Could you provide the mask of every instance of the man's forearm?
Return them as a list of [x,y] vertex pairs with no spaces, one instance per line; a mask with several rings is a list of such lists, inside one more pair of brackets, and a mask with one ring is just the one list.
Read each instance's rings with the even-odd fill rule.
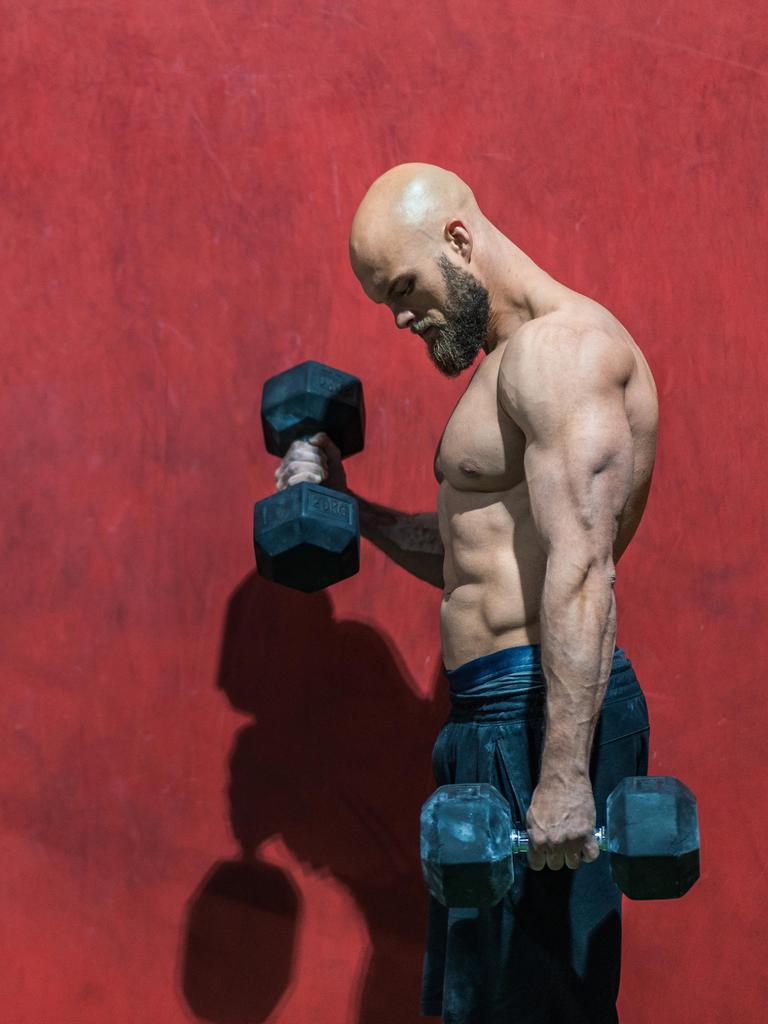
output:
[[347,492],[358,501],[361,534],[405,570],[436,587],[443,589],[443,571],[444,551],[437,524],[437,513],[405,513],[369,502],[352,491]]
[[566,782],[577,777],[588,778],[591,749],[610,674],[616,635],[616,611],[615,598],[609,572],[605,567],[596,567],[575,579],[570,568],[559,569],[556,565],[547,568],[540,615],[542,665],[547,686],[546,709],[546,733],[542,757],[541,780]]

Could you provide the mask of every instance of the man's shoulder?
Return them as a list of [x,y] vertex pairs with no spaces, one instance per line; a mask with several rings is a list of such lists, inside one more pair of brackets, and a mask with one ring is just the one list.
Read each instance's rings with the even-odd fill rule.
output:
[[582,317],[570,317],[566,314],[555,312],[530,320],[523,324],[507,342],[500,364],[508,368],[517,364],[524,368],[531,362],[544,365],[564,359],[568,362],[592,358],[598,361],[612,358],[620,360],[628,355],[627,347],[620,339],[617,333],[601,323]]
[[514,410],[522,410],[528,402],[561,395],[565,397],[577,390],[599,390],[607,386],[623,386],[634,369],[634,358],[628,346],[602,325],[581,320],[571,321],[559,314],[551,314],[525,322],[507,342],[499,364],[498,397],[503,410],[516,419]]

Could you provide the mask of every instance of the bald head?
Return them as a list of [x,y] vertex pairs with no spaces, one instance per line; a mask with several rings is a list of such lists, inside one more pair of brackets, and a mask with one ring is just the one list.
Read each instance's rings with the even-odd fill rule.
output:
[[471,364],[483,344],[488,325],[489,295],[482,281],[482,269],[476,257],[488,236],[489,224],[480,211],[470,188],[454,173],[430,164],[410,163],[394,167],[372,183],[353,219],[349,242],[352,267],[368,297],[391,308],[397,327],[408,329],[422,338],[435,365],[444,373],[452,377]]
[[406,163],[390,169],[373,182],[359,206],[353,220],[350,233],[350,257],[356,273],[376,270],[389,262],[393,249],[414,252],[430,250],[435,258],[441,244],[445,243],[445,226],[454,220],[476,220],[480,213],[471,188],[454,173],[434,165],[419,163]]

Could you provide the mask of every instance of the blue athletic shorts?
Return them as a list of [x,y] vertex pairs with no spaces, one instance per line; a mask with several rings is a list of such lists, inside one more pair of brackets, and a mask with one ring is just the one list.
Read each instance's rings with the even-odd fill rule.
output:
[[[616,1024],[621,952],[621,893],[611,879],[608,857],[603,851],[596,860],[573,869],[532,871],[524,855],[515,857],[515,884],[498,906],[485,909],[445,909],[430,894],[426,948],[422,981],[421,1014],[441,1017],[448,1024]],[[432,754],[436,784],[488,782],[497,787],[510,804],[516,829],[525,829],[525,816],[538,778],[543,738],[546,687],[541,665],[539,644],[493,652],[445,673],[449,681],[452,710],[438,736]],[[594,739],[590,768],[598,826],[605,824],[606,799],[622,777],[648,774],[649,722],[646,701],[629,659],[621,648],[615,649],[609,682]]]

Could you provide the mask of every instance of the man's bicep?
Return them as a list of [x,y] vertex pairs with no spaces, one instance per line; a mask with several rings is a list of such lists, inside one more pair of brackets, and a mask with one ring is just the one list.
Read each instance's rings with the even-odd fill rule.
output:
[[514,417],[527,436],[524,462],[532,515],[541,542],[549,557],[556,553],[579,570],[610,561],[620,515],[631,492],[634,454],[631,433],[624,405],[626,365],[612,343],[598,339],[582,340],[561,336],[553,340],[544,338],[508,370],[507,380],[500,381],[509,402],[514,404]]
[[524,462],[532,515],[541,542],[548,555],[558,553],[586,570],[593,564],[610,562],[620,516],[631,491],[633,457],[631,434],[620,399],[610,400],[592,397],[578,412],[571,415],[558,425],[550,424],[547,442],[534,437],[527,440]]

